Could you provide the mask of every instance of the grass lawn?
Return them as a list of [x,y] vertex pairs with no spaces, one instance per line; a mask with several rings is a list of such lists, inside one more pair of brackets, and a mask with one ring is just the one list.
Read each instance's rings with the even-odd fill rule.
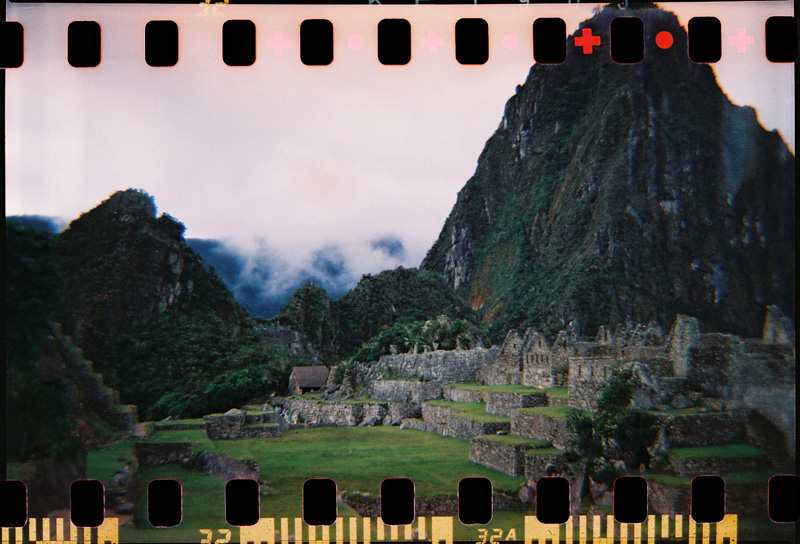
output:
[[568,388],[563,388],[554,387],[542,390],[549,396],[557,398],[562,398],[564,399],[568,398]]
[[125,462],[117,459],[120,458],[134,459],[133,446],[134,442],[131,440],[126,440],[112,445],[90,450],[87,452],[86,465],[86,475],[87,479],[96,479],[101,481],[108,486],[114,473],[124,467]]
[[517,384],[496,385],[492,386],[472,382],[468,383],[455,383],[450,386],[455,389],[474,391],[498,392],[507,393],[516,393],[527,394],[544,392],[545,390]]
[[696,447],[683,447],[670,449],[670,453],[680,458],[750,458],[766,456],[768,452],[752,445],[751,444],[734,444]]
[[[567,405],[560,405],[556,406],[536,407],[518,409],[521,413],[542,415],[561,419],[565,419],[569,410],[573,410]],[[588,416],[589,412],[585,412]]]
[[155,428],[157,429],[162,426],[192,425],[203,424],[206,422],[201,418],[197,418],[193,419],[181,419],[155,422]]
[[496,442],[518,445],[526,445],[535,448],[545,448],[551,445],[549,441],[527,438],[509,434],[507,435],[487,435],[479,437],[482,440],[486,440]]
[[530,449],[526,451],[526,457],[534,456],[538,456],[542,455],[553,456],[559,455],[564,452],[553,447],[546,447],[540,448]]
[[505,416],[488,414],[484,403],[464,403],[442,400],[430,400],[424,402],[426,404],[454,409],[458,411],[458,417],[478,422],[489,423],[495,423],[510,422],[510,418]]

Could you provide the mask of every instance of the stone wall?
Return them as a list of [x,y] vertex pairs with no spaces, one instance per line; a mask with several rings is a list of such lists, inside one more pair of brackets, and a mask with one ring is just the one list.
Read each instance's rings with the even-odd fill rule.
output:
[[690,446],[702,446],[734,443],[740,440],[743,434],[743,427],[740,419],[731,414],[725,413],[708,413],[674,416],[666,416],[658,415],[657,417],[662,426],[664,439],[669,447]]
[[243,461],[237,460],[227,455],[211,451],[201,451],[191,459],[187,466],[189,468],[196,471],[203,472],[214,477],[219,477],[224,480],[237,479],[248,479],[259,480],[259,469],[257,461],[253,460],[247,460]]
[[738,458],[716,458],[712,457],[700,458],[681,458],[671,454],[669,457],[671,465],[677,474],[683,476],[710,475],[722,475],[734,472],[742,472],[762,470],[770,466],[769,458],[765,456],[760,457]]
[[679,514],[688,515],[690,511],[690,485],[668,485],[647,479],[648,493],[648,507],[657,514]]
[[486,403],[486,413],[497,415],[510,416],[512,411],[518,408],[544,406],[548,406],[548,398],[546,392],[516,393],[500,392],[462,389],[445,385],[443,393],[444,398],[455,402],[470,403]]
[[401,429],[405,429],[409,428],[438,434],[443,434],[445,425],[428,422],[422,419],[416,418],[406,418],[401,425]]
[[538,414],[528,413],[518,410],[512,413],[510,432],[515,435],[531,438],[549,441],[556,447],[560,449],[565,449],[569,442],[571,435],[567,427],[566,419]]
[[446,425],[457,410],[449,407],[439,406],[428,404],[422,404],[422,417],[425,421],[441,425]]
[[524,472],[524,476],[528,479],[536,479],[547,476],[547,469],[548,465],[553,465],[560,468],[560,454],[540,454],[536,453],[536,449],[532,451],[528,451],[525,459]]
[[420,425],[414,422],[408,427],[431,431],[447,436],[467,440],[477,436],[492,434],[510,429],[510,422],[481,422],[468,419],[459,416],[459,411],[454,408],[422,404],[422,411],[423,421],[431,425]]
[[548,405],[548,398],[546,393],[536,393],[526,394],[499,392],[487,392],[483,394],[486,405],[486,409],[487,413],[506,416],[510,416],[513,410],[519,408],[535,407]]
[[193,456],[190,442],[158,443],[138,442],[134,444],[134,450],[139,466],[157,466],[175,463],[184,464],[189,462]]
[[425,382],[406,380],[375,380],[370,383],[367,394],[372,398],[397,402],[411,402],[420,404],[426,400],[438,399],[442,398],[443,392],[441,383],[435,382]]
[[205,429],[205,422],[201,423],[193,423],[191,424],[183,423],[179,420],[175,420],[174,422],[160,423],[155,427],[155,432],[161,431],[184,430],[196,430]]
[[297,398],[278,399],[274,398],[272,403],[282,407],[289,418],[300,423],[310,423],[315,422],[320,425],[345,426],[399,424],[401,419],[418,417],[422,415],[420,406],[412,403],[392,402],[357,402],[316,400]]
[[525,471],[525,452],[531,447],[523,444],[516,444],[483,439],[477,437],[470,440],[470,461],[477,463],[482,465],[505,473],[512,476],[524,475]]
[[542,388],[548,388],[556,386],[556,381],[551,366],[531,366],[525,365],[521,384],[528,386]]
[[443,398],[450,401],[465,403],[477,403],[484,402],[484,395],[483,391],[472,390],[457,388],[448,385],[443,387]]
[[265,410],[257,412],[246,412],[245,417],[245,424],[264,423],[279,423],[281,416],[273,410]]
[[240,438],[242,435],[242,428],[245,423],[245,412],[237,409],[232,409],[224,414],[213,414],[204,416],[205,428],[208,437],[213,440],[220,439],[229,439]]
[[469,382],[478,380],[480,370],[494,362],[499,350],[494,347],[489,349],[479,348],[468,350],[460,350],[448,351],[440,350],[424,353],[388,355],[381,357],[378,362],[373,365],[379,370],[383,368],[390,369],[401,376],[420,377],[430,380],[438,380],[444,383]]
[[569,361],[569,406],[586,411],[597,411],[597,400],[601,391],[612,374],[613,370],[621,366],[621,361],[613,357],[571,357]]

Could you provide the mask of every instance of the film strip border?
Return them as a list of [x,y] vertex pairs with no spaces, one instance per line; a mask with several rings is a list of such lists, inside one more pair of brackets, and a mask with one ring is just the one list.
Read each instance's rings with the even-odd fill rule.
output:
[[[524,530],[522,535],[508,534],[506,540],[522,541],[528,544],[538,543],[567,544],[655,544],[663,539],[687,539],[688,544],[736,543],[738,533],[738,516],[729,513],[720,523],[697,523],[689,517],[685,519],[683,515],[650,515],[644,523],[631,524],[617,523],[612,515],[582,515],[558,525],[540,523],[535,516],[524,516]],[[301,518],[261,518],[255,525],[239,528],[239,541],[243,544],[287,544],[291,542],[308,542],[314,544],[368,544],[374,541],[429,541],[435,544],[454,542],[454,518],[450,516],[418,517],[413,524],[401,526],[384,524],[380,518],[340,518],[331,526],[312,526],[305,524]],[[117,518],[108,518],[98,528],[79,528],[64,518],[30,518],[25,527],[0,530],[1,544],[96,544],[119,544],[119,524]],[[199,544],[225,544],[231,540],[232,529],[200,529],[198,537]],[[482,542],[496,542],[487,529]]]
[[[328,19],[309,19],[299,22],[299,30],[287,31],[277,30],[267,38],[258,38],[255,22],[245,19],[231,19],[222,23],[221,58],[227,66],[251,66],[256,63],[258,48],[269,48],[277,56],[282,56],[285,50],[296,49],[303,64],[309,66],[327,66],[334,60],[334,25]],[[561,18],[536,18],[532,23],[532,57],[537,63],[558,64],[565,62],[567,46],[577,48],[585,55],[592,55],[605,41],[598,30],[584,27],[579,35],[567,36],[565,23]],[[415,39],[413,49],[434,54],[450,42],[454,43],[455,60],[462,65],[482,65],[489,61],[489,24],[482,18],[462,18],[455,21],[452,36],[443,36],[432,30]],[[711,64],[721,60],[723,43],[736,47],[737,53],[746,53],[749,47],[755,45],[755,36],[745,27],[724,30],[717,17],[694,17],[688,21],[688,56],[693,62]],[[613,19],[608,30],[610,55],[613,61],[622,64],[635,64],[644,61],[645,31],[643,20],[634,16],[624,16]],[[102,30],[98,21],[73,21],[67,26],[66,61],[75,68],[94,68],[101,64]],[[152,20],[143,28],[145,37],[144,60],[151,67],[172,67],[179,62],[179,28],[174,20]],[[377,26],[377,60],[384,65],[408,65],[412,58],[412,27],[407,19],[382,19]],[[764,50],[768,61],[775,63],[792,63],[798,59],[798,27],[796,18],[789,16],[773,16],[764,21]],[[24,28],[18,21],[0,22],[0,68],[20,68],[24,61]],[[654,46],[660,49],[671,49],[676,38],[666,31],[655,33]],[[348,37],[348,48],[359,49],[365,46],[363,36]],[[520,44],[520,37],[507,35],[514,47]]]

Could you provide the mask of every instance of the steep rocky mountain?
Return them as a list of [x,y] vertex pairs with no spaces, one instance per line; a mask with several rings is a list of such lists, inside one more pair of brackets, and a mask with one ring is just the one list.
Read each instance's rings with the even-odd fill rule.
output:
[[463,299],[440,276],[429,271],[400,267],[373,275],[365,275],[354,288],[333,301],[323,288],[308,283],[296,291],[273,322],[303,333],[324,358],[330,360],[352,356],[363,343],[378,335],[381,331],[398,323],[409,323],[430,320],[442,315],[468,322],[475,322],[475,315]]
[[150,419],[169,415],[189,417],[220,410],[284,387],[292,364],[296,362],[292,353],[273,347],[257,329],[214,270],[208,270],[183,238],[184,226],[166,214],[157,215],[153,198],[140,190],[121,191],[70,223],[69,227],[55,238],[42,259],[55,270],[59,283],[46,302],[52,313],[52,321],[63,325],[64,330],[109,386],[119,390],[122,402],[138,405],[141,416]]
[[[439,273],[477,310],[497,342],[509,328],[536,326],[550,335],[570,325],[582,335],[593,335],[601,324],[619,325],[628,316],[639,322],[657,320],[666,324],[677,312],[698,316],[707,328],[758,337],[767,304],[777,304],[794,319],[794,157],[778,133],[765,131],[752,108],[733,105],[718,84],[711,67],[688,60],[686,33],[673,13],[648,5],[632,10],[604,7],[568,38],[566,62],[561,65],[533,65],[526,80],[507,103],[499,127],[485,145],[473,176],[468,180],[421,268]],[[609,56],[609,25],[614,16],[640,16],[645,27],[645,61],[631,65],[615,64]],[[574,41],[587,28],[602,41],[592,54],[584,54]],[[665,51],[655,46],[655,34],[664,31],[671,33],[675,43]]]

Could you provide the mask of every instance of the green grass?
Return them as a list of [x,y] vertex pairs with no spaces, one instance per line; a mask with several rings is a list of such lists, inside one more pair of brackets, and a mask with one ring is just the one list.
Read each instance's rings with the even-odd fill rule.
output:
[[414,482],[417,496],[422,497],[456,493],[458,483],[463,476],[482,476],[490,478],[496,488],[512,491],[517,489],[521,480],[473,463],[469,461],[469,442],[411,429],[401,430],[397,427],[378,426],[369,428],[329,427],[288,431],[276,438],[214,441],[215,451],[240,459],[254,459],[258,461],[261,475],[276,492],[262,497],[262,515],[290,516],[299,513],[302,485],[306,478],[329,477],[336,481],[339,490],[366,492],[378,497],[381,480],[387,476],[411,478]]
[[765,456],[769,454],[764,450],[748,444],[730,444],[726,445],[720,445],[696,447],[683,447],[670,449],[671,454],[683,459],[690,458],[718,458],[722,459],[739,458],[752,458]]
[[507,435],[486,435],[478,437],[482,440],[518,445],[526,445],[535,448],[544,448],[551,445],[549,441],[527,438],[509,434]]
[[246,429],[251,428],[265,428],[276,427],[279,425],[275,423],[250,423],[248,424],[244,424],[242,427]]
[[124,467],[125,462],[117,459],[119,458],[134,459],[133,444],[133,440],[126,440],[119,443],[90,450],[87,453],[86,464],[87,470],[86,475],[87,479],[96,479],[101,481],[107,486],[110,484],[113,474],[118,470]]
[[518,409],[518,411],[528,414],[533,414],[547,416],[561,419],[565,419],[568,412],[571,408],[567,405],[560,405],[556,406],[536,407]]
[[486,413],[485,403],[464,403],[442,400],[429,400],[424,403],[435,406],[450,408],[457,411],[457,416],[468,420],[485,423],[497,423],[510,422],[510,418],[505,416],[495,415]]
[[554,456],[559,455],[563,452],[553,447],[545,447],[543,448],[539,448],[531,449],[526,451],[526,456],[530,457],[531,456],[545,455],[550,456]]
[[473,382],[468,383],[458,383],[450,385],[452,388],[462,390],[491,392],[510,393],[516,393],[527,394],[544,392],[544,390],[518,384],[494,385],[486,385]]
[[552,397],[559,398],[564,398],[564,399],[568,398],[568,388],[563,388],[554,387],[542,390],[547,393],[547,395]]
[[192,442],[192,452],[213,449],[213,443],[208,437],[204,429],[192,429],[190,430],[172,430],[162,431],[156,430],[153,437],[149,438],[147,442],[155,443],[174,442]]
[[[142,494],[135,515],[136,530],[121,529],[119,542],[199,542],[202,536],[199,529],[216,528],[227,528],[238,539],[238,530],[226,523],[224,515],[224,480],[184,468],[178,465],[167,465],[158,467],[141,467],[141,481],[145,483],[153,479],[174,479],[180,481],[182,489],[183,517],[180,526],[173,528],[153,528],[147,518],[147,503],[146,492]],[[265,514],[262,508],[262,517]]]
[[185,425],[192,425],[203,424],[206,422],[201,418],[196,418],[194,419],[184,419],[164,421],[160,421],[155,423],[155,428],[157,429],[162,426]]
[[665,485],[676,486],[689,485],[691,481],[691,477],[666,474],[649,473],[643,476],[649,480]]

